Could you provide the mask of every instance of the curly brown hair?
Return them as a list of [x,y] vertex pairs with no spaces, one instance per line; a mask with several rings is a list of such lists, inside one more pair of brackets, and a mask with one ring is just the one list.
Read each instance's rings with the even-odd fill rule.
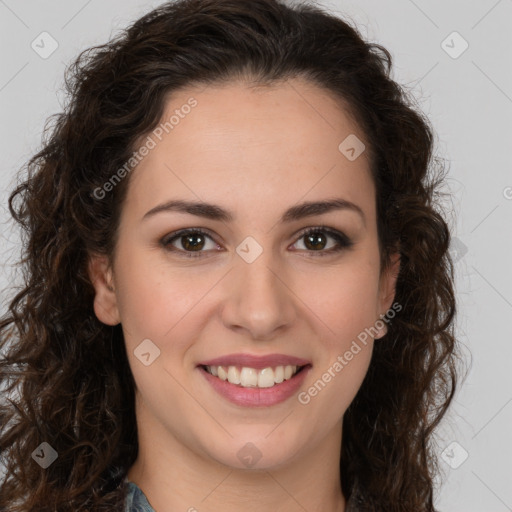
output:
[[[439,470],[432,434],[450,405],[459,376],[459,355],[454,330],[455,301],[449,230],[437,198],[445,167],[433,153],[433,129],[403,87],[390,78],[391,54],[382,46],[365,42],[355,27],[316,6],[302,4],[292,7],[279,0],[181,0],[160,5],[107,43],[82,52],[66,73],[67,104],[46,130],[43,147],[22,170],[27,174],[8,198],[10,213],[23,230],[23,285],[0,322],[0,381],[6,395],[0,406],[0,455],[5,468],[0,492],[0,511],[86,511],[121,510],[126,490],[122,482],[138,453],[134,403],[134,382],[128,363],[121,326],[106,326],[96,318],[93,308],[94,291],[86,267],[91,253],[113,256],[122,206],[130,179],[129,175],[100,200],[93,195],[132,155],[138,140],[159,124],[167,94],[187,85],[221,83],[242,76],[261,84],[301,76],[347,102],[369,143],[372,175],[376,185],[379,242],[383,268],[397,249],[402,260],[394,298],[403,308],[390,324],[384,340],[375,346],[370,366],[361,388],[344,416],[341,461],[342,490],[347,498],[358,488],[366,511],[433,512],[434,479]],[[44,440],[58,452],[58,462],[43,470],[30,456]]]

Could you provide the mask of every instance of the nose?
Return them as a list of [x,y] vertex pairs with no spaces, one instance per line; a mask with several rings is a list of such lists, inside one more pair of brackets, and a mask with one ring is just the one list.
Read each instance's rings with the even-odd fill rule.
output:
[[231,330],[244,331],[254,340],[268,341],[277,336],[281,336],[286,329],[290,328],[297,316],[297,298],[292,289],[291,279],[281,266],[278,267],[272,259],[271,251],[264,251],[253,263],[247,263],[241,258],[235,263],[235,267],[228,275],[229,282],[225,290],[224,306],[222,310],[222,320],[224,325]]

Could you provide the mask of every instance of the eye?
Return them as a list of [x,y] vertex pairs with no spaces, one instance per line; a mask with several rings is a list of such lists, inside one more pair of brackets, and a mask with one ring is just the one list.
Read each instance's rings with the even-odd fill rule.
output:
[[[205,244],[205,240],[209,239],[213,242],[215,247],[217,245],[209,234],[201,229],[197,228],[192,229],[185,229],[171,234],[163,238],[161,242],[165,249],[174,252],[182,253],[181,255],[189,258],[200,257]],[[176,240],[182,248],[177,248],[173,245]]]
[[[199,228],[188,228],[172,233],[163,238],[160,242],[165,249],[171,252],[179,253],[179,255],[188,258],[192,258],[201,257],[202,253],[211,251],[204,251],[208,239],[213,243],[211,250],[215,250],[219,247],[212,237],[209,233]],[[315,253],[314,256],[327,256],[331,254],[339,252],[352,246],[353,242],[343,233],[324,226],[319,226],[304,230],[299,235],[299,241],[304,238],[305,242],[306,252]],[[326,242],[330,238],[335,241],[334,245],[325,250]]]
[[[313,256],[327,256],[339,252],[352,246],[353,242],[343,233],[324,226],[317,226],[319,227],[308,228],[299,235],[299,240],[305,240],[304,246],[305,245],[307,252],[317,253]],[[336,243],[325,251],[326,241],[329,238],[333,239]]]

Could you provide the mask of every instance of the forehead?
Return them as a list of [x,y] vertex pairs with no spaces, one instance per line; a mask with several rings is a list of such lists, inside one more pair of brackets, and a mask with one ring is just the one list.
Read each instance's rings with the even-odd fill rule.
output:
[[349,201],[362,203],[371,209],[374,198],[374,192],[367,152],[363,150],[357,158],[347,158],[347,140],[359,152],[365,143],[365,135],[342,102],[313,84],[299,79],[291,79],[268,86],[252,86],[242,82],[231,82],[217,85],[185,88],[175,92],[167,98],[163,116],[155,130],[140,139],[150,138],[156,143],[133,171],[127,199],[137,209],[149,208],[158,202],[175,198],[201,199],[238,208],[271,207],[279,203],[293,204],[301,199],[314,200],[331,195],[342,196]]

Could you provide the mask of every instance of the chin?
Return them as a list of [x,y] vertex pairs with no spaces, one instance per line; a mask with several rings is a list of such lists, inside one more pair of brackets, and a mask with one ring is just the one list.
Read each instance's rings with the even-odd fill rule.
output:
[[211,458],[222,464],[231,468],[255,470],[272,470],[291,463],[297,455],[300,450],[300,446],[293,442],[289,436],[284,437],[276,435],[275,439],[271,439],[273,435],[272,433],[266,438],[267,432],[271,432],[273,428],[265,428],[265,435],[261,435],[261,427],[258,428],[259,432],[258,436],[244,435],[246,436],[238,436],[233,439],[230,438],[227,444],[222,451],[212,452],[210,447],[209,453]]

